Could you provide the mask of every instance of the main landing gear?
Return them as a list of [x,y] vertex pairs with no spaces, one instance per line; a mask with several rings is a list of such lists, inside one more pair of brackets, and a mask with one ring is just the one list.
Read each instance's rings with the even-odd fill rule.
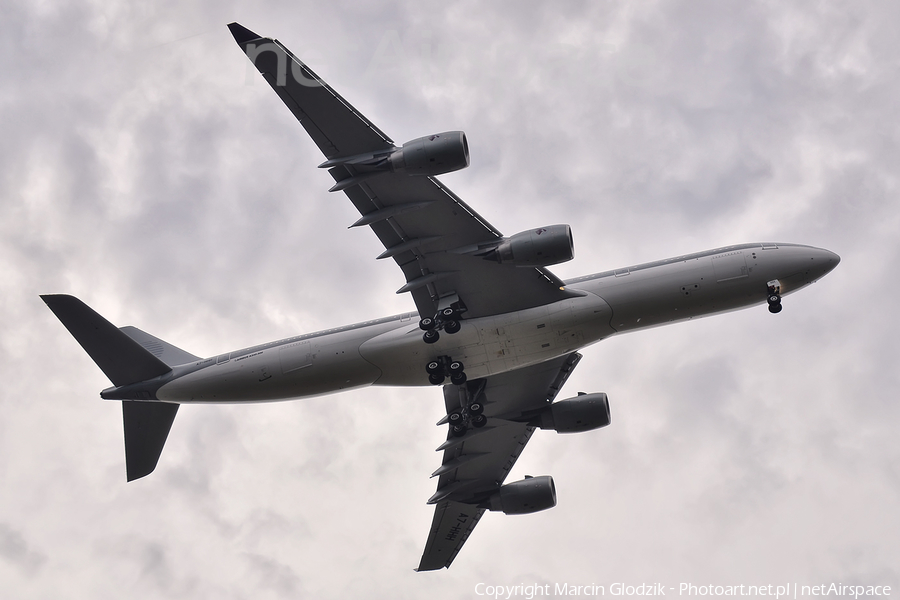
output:
[[488,420],[483,413],[484,408],[482,404],[478,402],[473,402],[465,407],[453,412],[448,415],[448,421],[450,425],[451,432],[454,437],[459,437],[464,436],[470,426],[477,429],[485,426]]
[[459,319],[462,311],[459,308],[451,306],[443,309],[437,313],[434,317],[426,317],[420,320],[419,327],[425,332],[423,336],[425,343],[431,344],[437,342],[440,337],[439,330],[443,329],[448,334],[454,334],[461,330],[461,326]]
[[467,381],[467,377],[464,371],[464,366],[462,362],[453,360],[448,356],[441,356],[427,364],[425,369],[429,376],[430,383],[434,385],[440,385],[444,383],[446,377],[449,375],[452,384],[457,385],[462,385]]
[[451,437],[462,437],[467,433],[470,427],[477,429],[484,427],[487,423],[487,417],[483,414],[484,406],[480,399],[484,388],[483,380],[476,380],[467,385],[458,386],[460,407],[452,411],[438,423],[439,425],[445,422],[449,424]]
[[768,310],[773,314],[781,312],[782,308],[780,290],[781,292],[781,284],[776,280],[768,282],[768,298],[767,296]]
[[445,398],[448,394],[459,394],[459,408],[452,410],[438,424],[449,423],[452,436],[459,437],[464,436],[470,427],[479,428],[484,427],[488,419],[483,415],[484,407],[480,400],[484,387],[484,380],[475,380],[467,384],[467,379],[462,362],[453,360],[448,356],[441,356],[425,365],[431,384],[442,385],[447,375],[456,388],[444,387]]

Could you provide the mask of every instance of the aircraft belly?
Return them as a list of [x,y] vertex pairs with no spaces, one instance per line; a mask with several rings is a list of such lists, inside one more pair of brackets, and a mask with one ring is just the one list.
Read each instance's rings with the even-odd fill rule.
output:
[[610,326],[611,309],[603,299],[591,293],[552,304],[495,316],[462,320],[460,331],[454,334],[442,333],[437,343],[426,345],[417,324],[405,324],[372,336],[370,332],[347,332],[289,343],[234,358],[224,354],[217,363],[180,377],[162,386],[156,393],[159,400],[178,402],[254,402],[314,396],[367,385],[429,386],[424,366],[431,360],[443,356],[462,361],[469,378],[484,377],[548,360],[571,352],[615,333]]
[[338,336],[327,336],[313,342],[273,348],[211,366],[179,378],[161,387],[156,394],[160,400],[183,402],[255,402],[314,396],[372,384],[381,376],[380,370],[359,356],[359,339],[334,339]]
[[360,355],[366,360],[379,368],[383,375],[375,382],[379,385],[414,386],[430,384],[424,367],[428,362],[442,355],[447,355],[464,362],[467,373],[473,373],[479,364],[485,362],[486,358],[484,348],[480,346],[476,331],[469,321],[463,321],[460,331],[452,335],[441,332],[439,340],[433,344],[426,344],[423,339],[423,331],[415,324],[390,331],[365,341],[359,348]]
[[394,330],[368,340],[360,348],[360,355],[384,372],[377,385],[429,385],[424,366],[430,361],[445,355],[464,363],[466,375],[471,379],[504,372],[557,357],[616,333],[609,326],[611,311],[605,301],[592,293],[581,297],[564,300],[553,304],[495,316],[462,320],[460,331],[452,335],[442,332],[438,341],[433,344],[424,344],[421,330],[415,327]]
[[604,300],[593,294],[587,294],[582,297],[572,298],[549,305],[483,319],[478,328],[482,343],[488,353],[487,376],[551,359],[571,352],[615,333],[609,326],[611,311]]

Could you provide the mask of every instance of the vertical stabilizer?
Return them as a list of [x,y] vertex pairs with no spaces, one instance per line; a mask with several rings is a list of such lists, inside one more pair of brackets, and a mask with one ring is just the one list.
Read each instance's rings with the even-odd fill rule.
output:
[[148,475],[155,469],[177,412],[180,405],[155,402],[122,401],[125,444],[127,481],[131,481]]

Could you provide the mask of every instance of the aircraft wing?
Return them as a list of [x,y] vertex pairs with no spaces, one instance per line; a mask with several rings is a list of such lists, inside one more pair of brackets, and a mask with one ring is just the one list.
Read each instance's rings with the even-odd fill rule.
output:
[[397,293],[411,292],[421,317],[432,317],[440,310],[459,300],[466,309],[464,317],[471,318],[509,312],[551,303],[570,296],[559,279],[544,268],[515,266],[487,260],[464,252],[496,242],[502,235],[434,177],[387,171],[373,176],[353,166],[369,156],[385,156],[398,149],[390,139],[276,40],[262,37],[236,23],[228,25],[238,44],[298,120],[328,160],[320,166],[327,167],[337,183],[330,191],[343,191],[363,216],[351,226],[369,225],[386,248],[378,258],[394,258],[407,280]]
[[534,418],[552,402],[581,357],[577,352],[563,357],[505,373],[467,382],[464,386],[448,385],[443,388],[448,415],[474,401],[482,403],[486,423],[482,428],[469,427],[463,436],[457,438],[450,431],[446,442],[437,449],[443,451],[442,465],[432,475],[439,477],[437,491],[427,502],[436,506],[432,524],[418,571],[433,570],[449,567],[487,508],[489,499],[497,492],[535,430]]

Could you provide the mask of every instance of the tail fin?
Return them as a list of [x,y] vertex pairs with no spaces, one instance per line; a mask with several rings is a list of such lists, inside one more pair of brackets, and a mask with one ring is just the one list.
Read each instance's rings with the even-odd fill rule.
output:
[[156,402],[122,401],[126,462],[126,477],[129,482],[147,475],[155,470],[168,435],[180,405]]
[[[173,365],[193,361],[197,357],[133,327],[118,328],[75,297],[67,295],[45,295],[40,296],[115,386],[120,386],[140,382],[168,373]],[[149,475],[155,468],[180,405],[157,402],[122,401],[123,414],[127,480],[131,481]]]

